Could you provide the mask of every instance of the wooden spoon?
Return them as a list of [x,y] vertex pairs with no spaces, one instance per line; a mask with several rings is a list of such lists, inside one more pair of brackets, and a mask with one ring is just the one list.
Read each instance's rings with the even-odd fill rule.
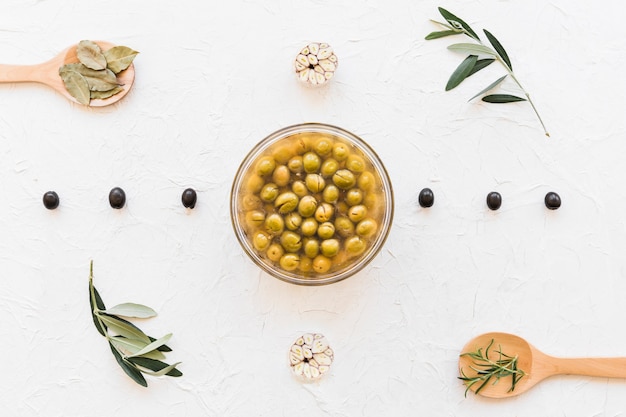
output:
[[[43,63],[34,65],[4,65],[0,64],[0,83],[34,82],[44,84],[56,90],[67,98],[73,102],[78,103],[76,99],[69,94],[59,74],[59,69],[62,65],[79,62],[76,53],[77,45],[73,45],[62,52],[55,57]],[[91,99],[89,106],[94,107],[100,107],[109,105],[115,103],[123,98],[129,91],[134,81],[135,75],[134,65],[132,63],[128,68],[118,74],[118,80],[124,90],[106,99]],[[95,42],[105,51],[115,45],[102,41]]]
[[[498,360],[498,349],[508,356],[518,356],[517,369],[524,371],[525,375],[516,384],[514,390],[509,392],[511,388],[512,376],[503,377],[494,385],[495,377],[479,391],[479,395],[492,398],[503,398],[515,396],[525,392],[544,379],[554,375],[576,375],[611,378],[626,378],[626,358],[558,358],[547,355],[538,350],[525,340],[512,334],[494,332],[481,335],[471,340],[463,349],[462,353],[473,352],[482,347],[483,352],[493,339],[493,344],[489,351],[489,359]],[[459,366],[466,376],[472,377],[478,374],[469,367],[473,365],[473,359],[462,355],[459,360]],[[480,382],[473,385],[470,389],[475,392],[480,387]]]

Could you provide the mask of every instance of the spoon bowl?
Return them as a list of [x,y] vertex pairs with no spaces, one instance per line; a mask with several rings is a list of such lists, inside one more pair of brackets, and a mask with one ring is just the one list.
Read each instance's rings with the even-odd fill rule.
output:
[[[541,381],[551,376],[558,375],[575,375],[612,378],[626,378],[626,358],[559,358],[547,355],[537,349],[521,337],[507,333],[493,332],[480,335],[467,343],[461,353],[473,352],[480,348],[484,350],[493,341],[489,354],[490,359],[497,360],[499,355],[497,351],[513,357],[518,356],[517,369],[524,372],[524,376],[517,381],[513,390],[511,390],[512,376],[503,376],[497,383],[494,377],[477,394],[491,398],[503,398],[512,397],[524,393]],[[470,367],[474,365],[472,358],[462,355],[459,360],[459,370],[468,377],[477,377],[477,372]],[[482,385],[478,382],[469,389],[475,392]]]
[[[0,64],[0,83],[9,83],[32,82],[44,84],[54,89],[61,94],[74,103],[79,103],[67,90],[62,79],[59,74],[59,68],[66,64],[79,62],[77,55],[77,45],[73,45],[63,51],[53,58],[43,63],[34,65],[4,65]],[[116,94],[106,99],[92,99],[89,104],[90,107],[100,107],[114,104],[126,96],[130,90],[133,84],[135,76],[135,69],[132,63],[127,69],[119,73],[117,78],[123,90]],[[103,41],[95,41],[104,51],[116,45]]]

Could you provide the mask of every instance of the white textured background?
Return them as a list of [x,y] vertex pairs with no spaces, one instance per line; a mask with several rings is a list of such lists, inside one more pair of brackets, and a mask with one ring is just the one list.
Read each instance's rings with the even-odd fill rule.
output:
[[[74,105],[44,85],[0,85],[0,413],[4,416],[384,416],[626,416],[626,380],[556,376],[517,398],[498,401],[463,395],[464,386],[457,380],[457,357],[467,340],[488,330],[517,333],[545,352],[559,356],[626,356],[626,231],[625,96],[626,38],[622,29],[626,15],[621,1],[421,1],[399,0],[154,1],[2,0],[0,15],[0,63],[40,63],[81,39],[105,40],[138,49],[136,86],[122,102],[109,108],[90,109]],[[395,189],[396,216],[388,242],[371,266],[346,281],[319,289],[288,285],[260,272],[244,255],[232,231],[228,211],[230,184],[240,161],[255,143],[278,128],[307,120],[335,124],[356,133],[372,145],[388,168]],[[183,378],[149,378],[146,390],[125,376],[91,322],[87,293],[89,260],[95,261],[95,283],[109,306],[129,300],[154,307],[160,315],[139,325],[155,337],[173,331],[168,359],[182,361]],[[451,92],[442,91],[448,76],[463,57],[445,49],[461,37],[424,42],[424,36],[436,28],[428,19],[437,18],[440,5],[468,21],[476,31],[486,27],[502,41],[522,82],[532,94],[553,138],[546,140],[528,104],[490,105],[466,100],[503,73],[494,64]],[[285,354],[292,340],[307,330],[325,333],[337,353],[331,375],[317,384],[303,385],[289,375]],[[300,47],[313,39],[333,44],[341,62],[338,73],[327,90],[308,90],[297,84],[290,65]],[[127,206],[119,211],[109,208],[107,195],[115,185],[127,191]],[[185,187],[198,189],[198,207],[187,212],[179,201]],[[45,210],[40,200],[46,190],[57,190],[62,202],[56,211]],[[435,190],[435,207],[421,210],[416,199],[423,186]],[[563,207],[551,213],[543,204],[544,195],[552,189],[562,195]],[[503,195],[503,207],[495,213],[485,207],[485,195],[494,189]]]

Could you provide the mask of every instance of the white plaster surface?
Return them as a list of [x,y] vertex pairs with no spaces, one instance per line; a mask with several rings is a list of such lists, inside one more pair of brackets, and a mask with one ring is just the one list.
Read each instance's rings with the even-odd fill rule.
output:
[[[549,379],[519,397],[499,401],[464,395],[456,370],[459,351],[471,337],[490,330],[520,334],[544,352],[559,356],[626,356],[626,228],[626,152],[625,11],[621,1],[548,0],[508,1],[315,0],[295,1],[2,0],[0,7],[0,63],[31,64],[42,62],[81,39],[105,40],[138,49],[136,82],[130,94],[116,106],[91,109],[72,104],[48,87],[30,84],[0,84],[0,416],[204,416],[626,416],[626,380],[568,376]],[[233,233],[228,211],[230,186],[239,163],[255,143],[279,128],[308,120],[335,124],[358,134],[376,150],[389,170],[395,193],[395,220],[387,243],[373,263],[356,276],[331,286],[312,288],[289,285],[262,273],[243,253]],[[169,360],[182,361],[183,378],[148,378],[149,388],[142,388],[125,376],[91,322],[87,293],[89,261],[95,262],[95,283],[108,305],[129,301],[151,305],[160,315],[139,325],[156,337],[173,331]],[[475,75],[452,92],[443,91],[449,75],[463,57],[445,49],[455,38],[424,42],[441,5],[466,20],[477,30],[486,28],[497,36],[511,56],[516,73],[533,97],[552,136],[547,140],[528,104],[492,105],[466,100],[503,73],[495,65]],[[302,384],[290,375],[285,354],[294,338],[306,331],[325,333],[336,353],[332,373],[318,383]],[[339,71],[328,89],[307,89],[298,84],[290,66],[299,48],[314,39],[332,44],[340,60]],[[118,212],[108,206],[107,193],[115,185],[126,189],[128,206]],[[416,198],[423,187],[432,187],[437,201],[431,209],[420,209]],[[179,197],[186,186],[199,191],[196,209],[184,210]],[[58,210],[47,211],[40,201],[47,190],[56,190],[62,200]],[[495,213],[485,208],[485,195],[492,190],[501,192],[504,206]],[[559,192],[564,205],[549,212],[542,202],[547,191]],[[517,92],[508,81],[502,90]]]

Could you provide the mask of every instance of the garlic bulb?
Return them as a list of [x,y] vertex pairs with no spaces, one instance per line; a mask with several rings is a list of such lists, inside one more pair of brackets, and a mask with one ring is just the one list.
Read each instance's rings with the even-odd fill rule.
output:
[[304,83],[311,86],[321,86],[326,84],[333,77],[338,65],[338,61],[337,57],[334,53],[332,47],[325,43],[310,43],[302,49],[295,59],[294,67],[299,80]]
[[291,368],[295,375],[310,381],[315,380],[326,374],[329,370],[334,358],[334,352],[329,346],[328,342],[322,334],[307,333],[297,339],[290,348],[289,355],[289,360]]

